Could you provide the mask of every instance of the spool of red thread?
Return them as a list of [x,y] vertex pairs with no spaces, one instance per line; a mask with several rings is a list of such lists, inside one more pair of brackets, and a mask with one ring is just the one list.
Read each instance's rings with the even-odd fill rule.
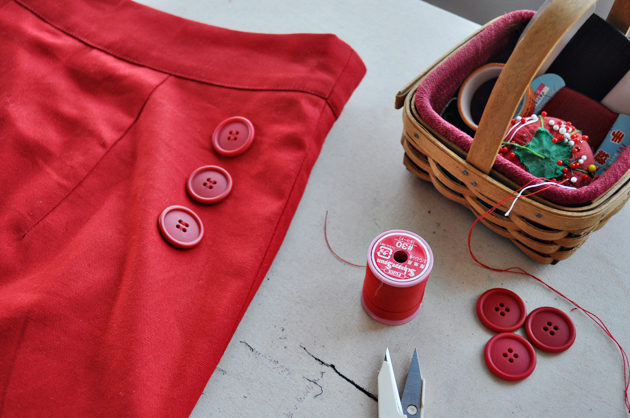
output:
[[419,236],[411,232],[402,230],[389,230],[376,237],[371,244],[368,251],[368,259],[361,299],[362,304],[366,312],[377,321],[390,325],[399,325],[411,321],[419,312],[427,281],[431,272],[433,264],[433,254],[427,242]]

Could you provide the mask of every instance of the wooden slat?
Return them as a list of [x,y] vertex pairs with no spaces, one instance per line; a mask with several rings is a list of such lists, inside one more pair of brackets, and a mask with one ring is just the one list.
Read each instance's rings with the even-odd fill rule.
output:
[[515,215],[511,213],[510,216],[510,220],[517,226],[522,230],[528,234],[536,237],[542,240],[553,241],[564,238],[568,235],[568,232],[564,230],[548,229],[543,229],[538,227],[534,225],[524,218]]
[[431,180],[430,175],[426,172],[420,169],[409,157],[405,155],[404,158],[403,163],[407,169],[413,173],[414,175],[422,180],[429,182],[431,182]]
[[607,22],[618,29],[622,32],[627,35],[630,29],[630,0],[616,0],[613,5],[607,17]]

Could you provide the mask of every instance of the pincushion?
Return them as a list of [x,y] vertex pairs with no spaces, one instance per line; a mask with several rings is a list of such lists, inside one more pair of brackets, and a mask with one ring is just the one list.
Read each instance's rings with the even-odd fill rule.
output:
[[597,167],[594,163],[593,153],[587,142],[589,138],[569,122],[558,118],[547,116],[547,112],[542,112],[540,116],[534,115],[525,118],[518,116],[512,120],[512,124],[505,137],[500,152],[504,157],[518,165],[536,177],[564,181],[569,185],[576,187],[588,185],[596,175]]

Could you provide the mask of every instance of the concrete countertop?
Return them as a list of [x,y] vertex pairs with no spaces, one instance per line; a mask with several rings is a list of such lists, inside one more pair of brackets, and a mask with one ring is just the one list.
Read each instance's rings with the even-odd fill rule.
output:
[[[219,2],[207,0],[141,0],[145,4],[170,13],[209,24],[246,31],[276,33],[307,32],[335,33],[357,50],[368,68],[367,75],[352,97],[328,137],[282,247],[191,416],[196,417],[376,417],[377,375],[387,346],[390,350],[399,387],[402,388],[413,349],[418,349],[421,368],[427,382],[425,417],[512,415],[538,417],[628,416],[624,411],[622,362],[618,349],[591,320],[532,279],[486,271],[472,262],[466,247],[466,237],[474,218],[467,210],[442,197],[430,184],[420,181],[403,167],[400,140],[402,129],[401,112],[394,109],[394,93],[479,26],[421,1],[304,1],[236,0]],[[627,206],[589,239],[573,257],[552,267],[534,264],[511,243],[480,225],[475,230],[473,244],[476,254],[487,263],[500,266],[518,265],[537,275],[602,318],[622,345],[630,347],[628,255],[629,210]],[[541,306],[554,306],[568,313],[577,328],[577,340],[567,352],[549,355],[537,349],[538,363],[532,376],[518,383],[503,381],[489,372],[482,357],[485,344],[494,334],[478,321],[474,307],[479,296],[491,287],[505,287],[521,295],[529,311]],[[434,250],[435,263],[419,316],[404,326],[385,326],[368,317],[359,304],[365,270],[341,263],[329,252],[323,237],[324,212],[328,211],[328,236],[337,253],[356,263],[365,264],[368,245],[379,233],[391,229],[407,229],[424,237]]]

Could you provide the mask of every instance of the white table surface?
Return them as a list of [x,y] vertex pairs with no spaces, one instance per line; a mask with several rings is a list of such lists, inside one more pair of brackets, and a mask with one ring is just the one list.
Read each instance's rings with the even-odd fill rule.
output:
[[[377,375],[386,347],[390,349],[398,384],[402,388],[413,349],[417,347],[423,374],[427,380],[425,417],[484,416],[607,417],[624,416],[622,360],[616,346],[587,317],[531,279],[487,271],[473,263],[466,250],[466,237],[474,217],[465,209],[445,199],[428,184],[416,179],[402,166],[401,112],[394,109],[394,94],[419,73],[477,28],[475,24],[417,0],[381,1],[371,0],[278,2],[269,0],[140,0],[145,4],[183,17],[233,29],[268,33],[334,32],[356,49],[369,70],[328,136],[290,228],[279,253],[191,416],[197,417],[376,417],[378,405],[325,364],[333,364],[338,372],[373,394],[377,393]],[[601,317],[623,345],[630,349],[630,293],[628,233],[630,229],[627,207],[590,238],[575,256],[554,266],[540,266],[522,255],[509,241],[480,226],[475,230],[473,245],[477,255],[490,264],[502,266],[518,265],[537,275]],[[487,370],[483,357],[484,345],[495,334],[482,326],[474,311],[478,295],[493,287],[506,287],[521,295],[529,311],[540,306],[555,306],[569,313],[577,328],[577,339],[569,351],[554,355],[537,350],[538,364],[532,376],[515,384],[497,378]],[[374,236],[389,229],[408,229],[426,238],[435,253],[435,263],[419,316],[404,326],[386,326],[369,318],[359,303],[365,270],[340,263],[327,249],[323,233],[324,211],[329,210],[328,230],[331,243],[341,255],[360,264],[365,263],[367,249]]]

